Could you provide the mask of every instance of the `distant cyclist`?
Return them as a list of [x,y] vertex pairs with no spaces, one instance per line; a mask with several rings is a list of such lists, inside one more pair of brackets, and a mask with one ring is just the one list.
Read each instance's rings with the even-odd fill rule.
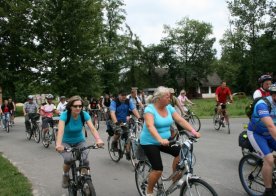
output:
[[66,110],[66,106],[67,102],[66,101],[66,97],[65,96],[61,96],[60,99],[60,101],[57,107],[57,111],[60,113],[64,112]]
[[269,75],[263,75],[258,79],[258,83],[259,82],[261,86],[255,91],[253,95],[253,99],[255,99],[259,97],[263,97],[268,96],[270,95],[269,88],[272,82],[272,77]]
[[14,124],[14,120],[15,116],[16,106],[11,97],[9,97],[8,100],[9,107],[13,110],[10,111],[11,115],[11,123]]
[[185,105],[187,104],[185,103],[189,103],[193,105],[194,103],[188,99],[186,95],[186,91],[185,90],[181,90],[179,96],[178,95],[178,99],[180,103],[180,104],[182,107],[184,111],[185,112],[189,111],[188,110]]
[[10,112],[12,109],[8,103],[8,100],[4,100],[4,102],[1,107],[2,113],[2,119],[3,129],[7,128],[6,127],[5,121],[6,119],[10,120],[11,113]]
[[42,116],[42,129],[43,139],[46,132],[47,132],[49,128],[49,124],[53,123],[52,118],[55,112],[55,114],[59,114],[59,113],[56,109],[56,107],[53,102],[53,100],[54,96],[52,94],[48,94],[46,97],[47,102],[46,104],[41,106],[40,111],[40,112]]
[[264,196],[270,196],[275,195],[272,191],[272,173],[274,165],[274,158],[272,152],[276,150],[276,109],[276,84],[272,84],[269,89],[271,96],[268,96],[267,98],[271,106],[270,106],[262,99],[257,102],[254,108],[251,120],[248,125],[248,129],[247,134],[251,144],[257,153],[263,160],[262,174],[264,182],[266,189]]
[[[229,98],[231,103],[232,101],[233,103],[233,99],[231,91],[229,87],[227,87],[226,83],[224,80],[221,84],[221,86],[217,87],[216,91],[215,92],[215,97],[217,104],[217,112],[221,112],[223,116],[227,125],[229,123],[229,119],[226,110],[227,99]],[[223,127],[226,125],[222,124]]]
[[30,132],[31,126],[30,122],[29,120],[37,113],[39,113],[39,108],[37,104],[33,101],[33,96],[31,95],[28,96],[28,101],[24,103],[23,109],[23,113],[25,117],[25,127],[27,132]]

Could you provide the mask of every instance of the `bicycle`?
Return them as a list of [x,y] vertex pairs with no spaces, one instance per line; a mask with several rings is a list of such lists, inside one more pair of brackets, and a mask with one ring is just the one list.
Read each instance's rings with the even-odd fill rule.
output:
[[111,158],[114,162],[119,162],[121,158],[123,158],[124,153],[127,157],[127,145],[129,145],[130,160],[134,168],[136,165],[136,157],[135,153],[136,149],[136,145],[138,138],[136,137],[134,132],[129,129],[129,124],[123,123],[120,126],[120,128],[115,130],[116,135],[117,134],[120,134],[120,136],[117,143],[117,150],[113,149],[112,142],[112,136],[109,136],[107,140],[108,142],[108,151]]
[[50,121],[49,122],[49,127],[47,131],[43,133],[42,134],[42,143],[45,148],[48,148],[51,143],[52,145],[52,142],[56,143],[56,136],[58,129],[57,124],[58,126],[59,117],[52,117]]
[[40,141],[41,129],[40,131],[39,125],[40,121],[39,123],[40,114],[36,113],[32,114],[27,114],[30,115],[30,119],[28,120],[31,122],[30,125],[31,126],[29,131],[26,131],[26,135],[28,140],[30,140],[34,135],[34,141],[35,139],[36,143],[39,143]]
[[8,134],[10,131],[11,124],[10,119],[10,113],[8,112],[4,113],[2,115],[3,123],[2,121],[5,130]]
[[[221,127],[225,127],[225,122],[224,124],[225,117],[222,113],[220,108],[219,110],[217,106],[216,106],[214,111],[215,111],[213,118],[213,122],[215,130],[220,130]],[[228,117],[228,123],[226,124],[227,128],[226,126],[228,134],[230,134],[230,124],[229,115]],[[230,104],[230,102],[225,103],[228,104]],[[220,107],[222,104],[223,103],[220,103]],[[226,110],[225,108],[225,112],[226,114]],[[226,115],[228,115],[227,113]]]
[[[209,196],[207,195],[216,196],[218,195],[213,188],[206,182],[199,177],[193,174],[193,162],[192,164],[193,143],[197,141],[194,137],[189,137],[189,139],[184,142],[178,141],[173,141],[176,143],[172,145],[178,145],[181,147],[180,154],[180,160],[177,166],[176,171],[167,178],[163,176],[160,178],[154,188],[155,195],[161,196],[165,196],[169,195],[175,191],[175,190],[180,189],[180,196],[188,195],[192,196],[199,195]],[[136,186],[140,195],[141,196],[146,196],[146,190],[148,178],[150,171],[152,170],[149,161],[146,159],[141,159],[138,163],[135,169],[135,176]],[[166,181],[171,181],[174,177],[180,175],[181,175],[181,178],[174,182],[172,182],[170,186],[166,189],[164,183]]]
[[[82,157],[83,153],[82,152],[88,149],[98,149],[97,145],[95,144],[80,149],[72,147],[70,148],[65,148],[65,151],[70,152],[72,152],[72,156],[73,156],[75,160],[71,166],[71,173],[69,176],[69,183],[68,190],[69,196],[77,196],[77,194],[80,190],[80,194],[84,196],[96,196],[96,192],[94,187],[90,173],[90,167],[86,166],[84,166]],[[88,172],[83,172],[83,170],[87,171]],[[87,155],[88,157],[88,152]]]
[[186,115],[181,116],[187,120],[185,121],[188,121],[198,133],[201,127],[201,123],[199,118],[191,109],[192,105],[188,104],[186,105],[185,105],[187,109],[186,114]]
[[100,110],[98,109],[90,109],[90,114],[92,122],[94,126],[98,131],[99,129],[99,120],[98,116],[100,116],[98,114]]
[[[256,155],[257,154],[251,153],[253,154],[248,154],[242,157],[239,163],[239,177],[243,187],[248,194],[254,196],[260,196],[264,194],[265,190],[265,188],[261,172],[263,164],[263,159]],[[275,193],[276,190],[276,168],[274,167],[272,174],[272,188]]]

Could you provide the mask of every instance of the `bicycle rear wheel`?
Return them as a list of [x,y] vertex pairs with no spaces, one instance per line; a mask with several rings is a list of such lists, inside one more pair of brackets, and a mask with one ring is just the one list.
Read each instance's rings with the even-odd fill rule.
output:
[[70,180],[68,190],[68,195],[71,196],[77,196],[77,189],[76,191],[72,180]]
[[83,185],[81,191],[81,195],[84,196],[96,196],[95,188],[94,187],[92,183],[92,180],[90,179],[86,179],[83,183]]
[[239,167],[239,174],[240,180],[244,189],[249,195],[260,196],[264,194],[265,188],[261,172],[262,166],[262,159],[259,158],[253,155],[250,154],[245,156],[240,160]]
[[118,141],[117,150],[114,150],[112,146],[112,138],[110,135],[108,138],[108,151],[111,158],[114,162],[119,162],[120,158],[121,160],[121,155],[120,151],[121,153],[119,142],[120,142],[120,138]]
[[213,119],[214,126],[215,130],[219,130],[221,126],[220,120],[221,122],[220,115],[218,114],[214,114]]
[[217,196],[217,194],[215,190],[206,182],[201,179],[190,179],[189,182],[190,190],[186,183],[185,182],[183,186],[182,187],[180,192],[180,196],[191,196],[189,195],[198,196]]
[[191,115],[189,118],[189,122],[198,133],[201,127],[201,123],[200,120],[197,115]]

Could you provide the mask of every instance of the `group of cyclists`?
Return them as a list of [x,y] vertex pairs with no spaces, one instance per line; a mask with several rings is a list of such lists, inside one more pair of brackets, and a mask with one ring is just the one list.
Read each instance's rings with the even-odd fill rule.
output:
[[[172,168],[174,172],[179,161],[179,147],[175,146],[169,146],[169,140],[174,134],[171,128],[174,122],[198,139],[201,135],[185,119],[185,113],[187,112],[186,103],[195,104],[187,98],[185,90],[181,90],[179,96],[176,98],[174,89],[161,86],[156,89],[152,95],[145,96],[143,92],[138,92],[137,88],[132,88],[130,93],[124,90],[120,90],[117,97],[106,95],[97,100],[93,98],[89,100],[85,97],[74,96],[68,99],[62,95],[57,108],[53,102],[54,96],[49,93],[46,97],[47,102],[39,106],[35,102],[33,96],[28,96],[28,101],[24,102],[23,110],[25,121],[26,131],[30,131],[30,120],[34,114],[39,113],[42,117],[42,135],[46,132],[49,127],[51,119],[55,114],[60,116],[58,126],[58,130],[55,149],[61,154],[64,159],[62,181],[62,187],[67,189],[68,185],[70,165],[73,160],[69,153],[63,150],[66,147],[74,147],[81,148],[86,145],[82,127],[87,125],[95,139],[97,146],[102,147],[104,143],[95,127],[92,123],[89,111],[94,109],[98,109],[106,113],[106,117],[107,132],[112,135],[112,151],[118,151],[118,139],[122,136],[116,130],[120,128],[121,124],[127,122],[131,115],[144,123],[140,136],[140,143],[152,167],[149,177],[146,192],[146,196],[152,196],[154,187],[161,175],[163,170],[163,166],[160,152],[168,153],[174,157]],[[262,173],[266,189],[264,195],[273,195],[272,190],[272,169],[274,165],[274,158],[271,151],[276,150],[276,84],[272,84],[272,77],[269,75],[262,75],[259,80],[261,87],[254,92],[254,99],[261,97],[267,97],[272,107],[270,111],[266,102],[260,99],[255,106],[253,115],[248,125],[248,137],[253,147],[259,156],[263,158],[263,164]],[[229,99],[233,103],[233,97],[230,90],[223,81],[216,91],[217,112],[221,112],[225,119],[225,124],[230,123],[226,111],[226,105]],[[10,113],[14,113],[16,106],[11,107],[10,102],[5,101],[1,107],[0,114]],[[130,160],[129,147],[126,147],[126,158]],[[87,156],[82,156],[87,158],[83,161],[88,167],[89,163]],[[173,180],[178,180],[176,175]],[[83,173],[88,172],[84,170]]]
[[[2,128],[5,129],[6,129],[7,124],[4,122],[8,122],[10,126],[11,125],[15,124],[14,123],[14,117],[16,109],[15,104],[12,99],[11,97],[5,100],[4,101],[0,108],[0,125],[2,125]],[[2,118],[2,122],[1,120]]]

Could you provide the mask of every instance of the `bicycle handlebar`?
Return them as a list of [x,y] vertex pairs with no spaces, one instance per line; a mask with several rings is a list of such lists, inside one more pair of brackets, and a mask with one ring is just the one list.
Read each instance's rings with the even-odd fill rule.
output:
[[82,152],[83,151],[89,149],[97,149],[102,148],[104,147],[100,147],[96,144],[95,144],[85,147],[78,149],[80,148],[72,147],[64,147],[64,151],[69,152],[73,152],[78,150]]

